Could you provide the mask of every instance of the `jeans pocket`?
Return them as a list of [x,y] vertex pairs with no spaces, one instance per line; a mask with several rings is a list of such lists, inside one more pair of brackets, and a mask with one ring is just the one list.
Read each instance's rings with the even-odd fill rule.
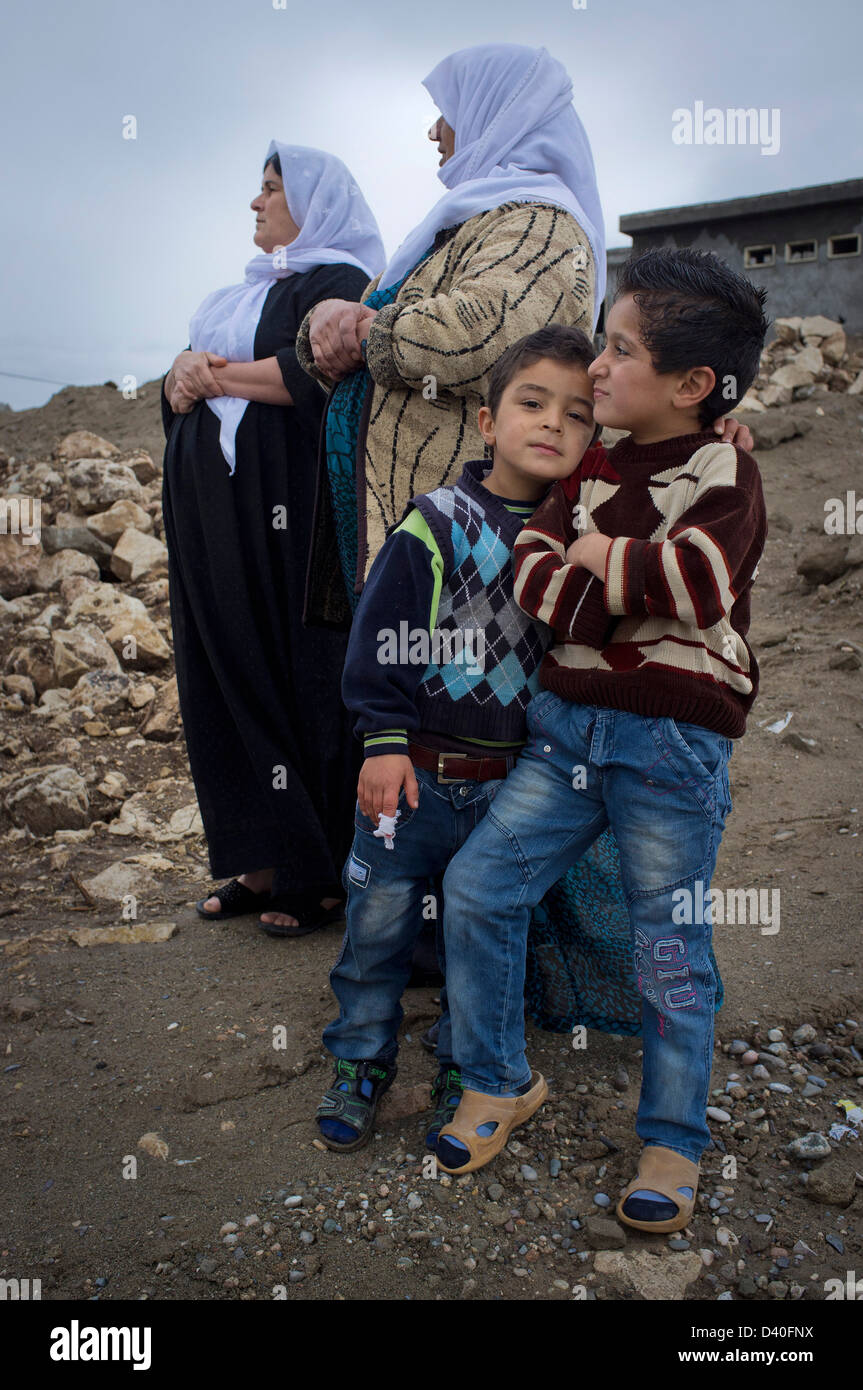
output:
[[[419,807],[411,807],[407,802],[404,787],[399,794],[397,809],[399,813],[396,823],[396,832],[404,830],[418,811]],[[358,800],[355,809],[355,829],[373,835],[378,826],[368,817],[361,813]],[[422,782],[418,779],[417,783],[419,804],[422,804],[423,786]]]
[[526,709],[526,719],[529,727],[545,714],[560,698],[552,691],[542,690],[531,699]]
[[703,777],[712,781],[717,778],[727,764],[730,753],[730,741],[723,736],[702,726],[672,719],[668,717],[667,722],[673,742],[684,750],[690,761],[697,765]]

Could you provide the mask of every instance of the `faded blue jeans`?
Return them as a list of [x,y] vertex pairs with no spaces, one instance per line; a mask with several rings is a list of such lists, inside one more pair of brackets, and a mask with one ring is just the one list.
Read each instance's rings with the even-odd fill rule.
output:
[[[439,876],[482,819],[502,780],[438,783],[436,773],[414,767],[419,789],[419,808],[409,808],[402,790],[392,850],[386,850],[383,838],[374,837],[374,823],[356,808],[354,842],[341,879],[347,895],[345,936],[339,957],[329,979],[340,1006],[340,1016],[323,1031],[323,1043],[335,1057],[351,1060],[392,1060],[396,1055],[398,1030],[404,1013],[399,1002],[410,977],[413,951],[423,918],[424,897],[429,891],[429,879]],[[453,1059],[446,987],[441,992],[442,1015],[436,1056],[440,1066],[448,1066]],[[470,1008],[477,1009],[483,1005],[473,986],[468,984]]]
[[710,1139],[705,1117],[712,1061],[716,978],[709,959],[710,912],[703,910],[730,801],[727,766],[732,747],[729,739],[696,725],[572,703],[544,690],[528,705],[528,743],[478,829],[451,862],[444,878],[444,931],[453,1046],[465,1086],[489,1095],[512,1094],[531,1077],[525,1051],[523,1000],[527,932],[533,907],[609,824],[617,837],[643,1016],[643,1075],[636,1130],[643,1143],[671,1148],[696,1163]]

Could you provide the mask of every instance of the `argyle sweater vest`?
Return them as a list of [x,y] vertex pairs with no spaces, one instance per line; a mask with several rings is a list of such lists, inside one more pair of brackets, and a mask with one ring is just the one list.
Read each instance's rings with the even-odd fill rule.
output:
[[515,601],[512,551],[523,522],[479,482],[489,465],[488,461],[468,461],[458,483],[415,498],[412,504],[420,511],[438,543],[445,565],[436,623],[439,641],[417,689],[416,704],[421,726],[462,737],[502,741],[524,739],[526,706],[539,689],[539,665],[552,637],[547,625],[526,615]]

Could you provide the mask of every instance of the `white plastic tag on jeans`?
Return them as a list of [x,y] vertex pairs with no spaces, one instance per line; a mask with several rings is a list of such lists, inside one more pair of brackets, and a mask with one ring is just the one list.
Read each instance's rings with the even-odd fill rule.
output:
[[381,812],[378,818],[378,827],[374,832],[374,837],[384,838],[385,842],[385,848],[388,850],[394,850],[394,838],[396,831],[396,821],[401,817],[401,812],[397,809],[394,816],[388,816]]

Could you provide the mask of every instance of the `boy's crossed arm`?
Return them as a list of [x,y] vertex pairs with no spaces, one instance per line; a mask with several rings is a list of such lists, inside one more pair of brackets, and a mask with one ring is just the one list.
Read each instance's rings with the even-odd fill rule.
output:
[[516,600],[524,611],[548,624],[557,636],[598,648],[604,646],[611,624],[611,618],[604,601],[602,578],[610,539],[594,532],[581,536],[574,523],[576,509],[567,493],[571,489],[558,482],[517,538],[514,550]]
[[563,484],[558,483],[521,534],[515,546],[515,595],[522,609],[548,623],[558,636],[600,649],[606,642],[612,622],[623,616],[658,616],[707,629],[728,615],[757,568],[766,537],[766,512],[760,476],[754,461],[738,453],[735,469],[729,470],[727,457],[719,457],[702,472],[694,500],[660,542],[624,536],[609,537],[595,531],[578,536],[573,520],[574,508]]

